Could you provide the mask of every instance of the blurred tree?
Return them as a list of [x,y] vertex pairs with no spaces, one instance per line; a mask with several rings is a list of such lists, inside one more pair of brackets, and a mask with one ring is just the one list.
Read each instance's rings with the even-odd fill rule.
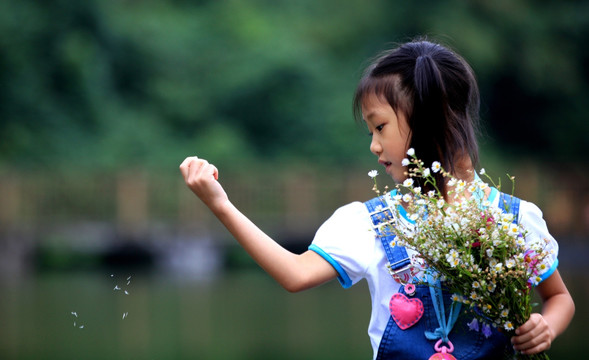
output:
[[584,42],[589,30],[589,3],[577,1],[531,3],[524,1],[384,1],[266,1],[85,1],[64,0],[45,2],[27,0],[2,2],[0,9],[0,167],[45,167],[109,169],[133,166],[161,168],[177,164],[184,156],[194,153],[215,159],[216,163],[305,161],[310,158],[321,164],[353,164],[369,157],[368,142],[351,120],[351,96],[366,60],[393,42],[403,42],[423,33],[443,41],[465,56],[479,76],[483,100],[483,118],[495,144],[551,159],[581,159],[588,150],[585,98],[589,95],[587,66],[589,57]]

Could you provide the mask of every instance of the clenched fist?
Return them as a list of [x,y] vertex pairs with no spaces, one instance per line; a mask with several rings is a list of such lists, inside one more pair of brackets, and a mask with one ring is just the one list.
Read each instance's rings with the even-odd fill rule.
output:
[[180,170],[188,187],[212,210],[226,202],[228,198],[226,193],[218,181],[218,171],[216,167],[203,159],[194,156],[188,157],[180,164]]

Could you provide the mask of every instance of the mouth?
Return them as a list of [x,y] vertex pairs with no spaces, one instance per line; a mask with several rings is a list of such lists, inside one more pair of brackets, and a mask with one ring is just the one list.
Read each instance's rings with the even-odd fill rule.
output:
[[392,163],[387,161],[383,161],[381,160],[380,159],[379,164],[383,165],[388,171],[388,169],[391,165]]

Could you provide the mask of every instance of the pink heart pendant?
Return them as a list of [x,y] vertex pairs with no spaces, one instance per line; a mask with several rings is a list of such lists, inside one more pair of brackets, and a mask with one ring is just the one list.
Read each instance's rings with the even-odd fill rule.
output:
[[423,304],[420,299],[415,298],[409,299],[404,294],[396,293],[391,298],[389,305],[389,309],[392,317],[396,324],[403,330],[404,330],[412,326],[420,320],[423,314],[424,310]]

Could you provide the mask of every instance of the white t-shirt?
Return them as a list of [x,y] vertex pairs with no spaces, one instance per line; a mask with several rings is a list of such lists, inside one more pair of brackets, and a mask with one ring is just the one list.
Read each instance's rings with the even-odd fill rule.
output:
[[[393,280],[386,266],[388,261],[381,241],[376,235],[366,206],[361,202],[354,202],[337,209],[334,213],[318,230],[309,249],[318,253],[338,271],[338,279],[344,288],[348,288],[362,279],[366,279],[372,299],[372,309],[368,331],[375,357],[378,350],[381,338],[390,316],[389,303],[391,296],[398,291],[401,285]],[[558,245],[555,239],[549,233],[540,209],[532,203],[522,200],[519,209],[520,223],[528,233],[526,237],[526,243],[530,243],[547,240],[546,250],[550,252],[549,258],[544,261],[550,269],[542,275],[542,280],[550,276],[555,270],[558,264],[557,256],[558,252]],[[492,206],[498,207],[499,198],[497,189],[493,189],[488,199]],[[416,253],[407,248],[407,253],[410,258]],[[392,200],[389,195],[384,198],[390,203]],[[402,218],[406,225],[410,223],[408,219]],[[405,213],[401,208],[401,214]]]

